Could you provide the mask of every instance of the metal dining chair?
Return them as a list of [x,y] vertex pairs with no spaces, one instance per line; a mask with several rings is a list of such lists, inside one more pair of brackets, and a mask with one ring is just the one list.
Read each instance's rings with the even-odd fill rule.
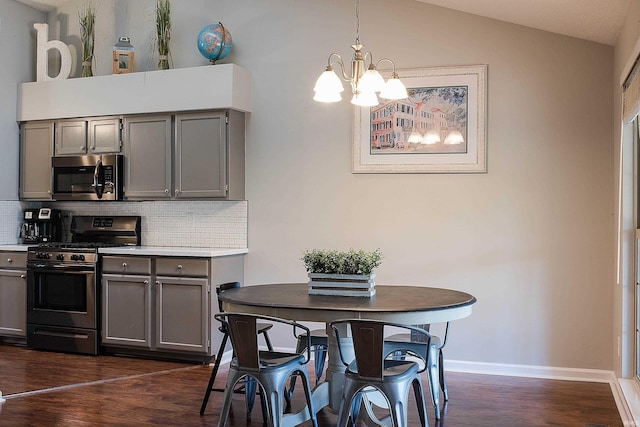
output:
[[272,317],[238,313],[219,313],[214,317],[224,324],[229,333],[234,351],[234,356],[230,365],[218,427],[225,427],[228,416],[234,387],[243,378],[250,377],[254,379],[262,391],[261,395],[266,399],[269,414],[268,421],[269,425],[276,427],[281,427],[283,418],[285,395],[285,385],[288,378],[292,375],[299,375],[302,382],[307,405],[306,409],[314,427],[318,426],[311,394],[311,387],[306,369],[306,365],[310,358],[310,345],[307,341],[306,353],[282,352],[269,350],[265,351],[258,348],[257,335],[258,320],[265,320],[271,323],[277,323],[290,326],[295,336],[298,330],[304,331],[309,337],[310,330],[305,326],[296,322]]
[[[218,330],[224,334],[219,348],[215,357],[215,361],[201,406],[200,415],[204,414],[210,395],[211,391],[224,392],[225,388],[217,388],[213,387],[221,362],[222,357],[229,337],[229,332],[226,327],[223,322]],[[249,419],[254,405],[256,388],[251,379],[243,384],[243,388],[233,390],[237,393],[246,394],[247,419]],[[267,347],[270,351],[274,351],[269,337],[268,332],[274,325],[270,323],[257,323],[256,333],[263,336]],[[228,282],[220,285],[216,287],[216,292],[218,296],[223,292],[230,289],[239,288],[240,282]],[[218,297],[219,312],[224,312],[220,299]],[[265,417],[265,411],[263,406],[263,417]]]
[[[449,323],[447,321],[442,341],[438,336],[432,334],[430,343],[421,342],[421,336],[409,333],[402,333],[391,335],[385,338],[384,347],[385,358],[391,355],[395,358],[404,358],[404,349],[410,348],[413,353],[418,353],[422,355],[425,360],[429,360],[428,373],[430,391],[435,413],[436,420],[441,419],[441,413],[439,393],[442,390],[444,401],[448,401],[448,393],[445,380],[444,367],[443,349],[446,345],[449,327]],[[431,327],[428,323],[423,325],[415,325],[429,332]]]
[[[385,328],[402,328],[421,337],[429,345],[432,336],[423,329],[411,326],[372,320],[348,319],[329,323],[337,338],[341,361],[346,367],[343,390],[337,425],[339,427],[345,426],[349,420],[355,425],[363,392],[368,394],[367,388],[372,387],[381,392],[387,401],[391,418],[395,427],[407,427],[407,406],[409,387],[413,387],[421,424],[424,427],[428,425],[422,385],[420,375],[427,367],[429,362],[422,354],[416,353],[410,348],[397,348],[421,359],[422,363],[409,360],[385,359],[384,340]],[[346,338],[348,327],[351,331],[355,360],[345,360],[342,339]]]

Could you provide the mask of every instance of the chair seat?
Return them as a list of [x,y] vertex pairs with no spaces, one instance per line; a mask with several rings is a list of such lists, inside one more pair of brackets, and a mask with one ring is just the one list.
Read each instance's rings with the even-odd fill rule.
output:
[[[384,361],[383,378],[386,381],[390,381],[403,379],[407,376],[415,376],[420,366],[416,363],[411,361],[401,360],[394,360],[388,359]],[[348,367],[345,374],[352,374],[357,375],[358,373],[356,361],[353,361]]]
[[305,354],[288,353],[284,352],[266,351],[260,351],[260,357],[261,369],[265,368],[269,368],[275,365],[279,367],[291,364],[298,364],[305,361]]
[[[404,333],[400,333],[385,337],[385,347],[390,343],[396,342],[399,343],[409,343],[418,345],[421,344],[425,344],[424,342],[416,341],[412,340],[411,334]],[[431,340],[431,345],[432,345],[438,348],[441,346],[441,340],[438,336],[432,335]]]

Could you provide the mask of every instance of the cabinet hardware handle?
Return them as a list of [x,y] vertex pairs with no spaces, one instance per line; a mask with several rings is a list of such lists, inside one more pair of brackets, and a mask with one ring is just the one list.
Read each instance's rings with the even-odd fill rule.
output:
[[143,284],[144,282],[144,285],[148,285],[149,283],[149,281],[148,280],[144,280]]
[[178,195],[180,192],[177,188],[175,191],[175,195]]
[[128,266],[129,265],[125,262],[123,262],[122,265],[123,268],[127,268]]
[[156,286],[157,285],[160,285],[160,282],[159,281],[155,281]]
[[7,261],[8,263],[12,263],[14,261],[10,258],[8,258]]
[[178,263],[177,268],[178,270],[182,270],[183,268],[183,266],[179,264]]
[[26,276],[23,274],[21,274],[20,277],[22,279],[24,279]]
[[170,190],[166,189],[163,191],[167,194],[170,192],[168,191]]

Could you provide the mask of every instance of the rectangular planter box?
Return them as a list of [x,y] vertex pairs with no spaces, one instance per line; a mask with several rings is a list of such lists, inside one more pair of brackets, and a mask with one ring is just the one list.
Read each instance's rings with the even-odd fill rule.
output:
[[358,297],[370,297],[375,295],[375,274],[367,275],[353,275],[335,274],[309,273],[308,292],[309,295],[351,296]]

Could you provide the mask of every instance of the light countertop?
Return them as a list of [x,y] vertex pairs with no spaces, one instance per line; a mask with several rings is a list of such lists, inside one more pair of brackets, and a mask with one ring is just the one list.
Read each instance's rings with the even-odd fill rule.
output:
[[248,248],[239,249],[223,248],[207,248],[185,247],[172,247],[150,246],[126,246],[122,247],[100,248],[99,254],[122,255],[166,256],[202,257],[221,257],[226,256],[248,254]]
[[37,244],[0,244],[0,251],[5,251],[22,252],[26,252],[28,248],[33,246],[37,246]]
[[[218,257],[248,254],[248,248],[237,249],[227,248],[206,248],[184,247],[146,246],[124,246],[122,247],[99,248],[99,253],[103,254],[122,255],[162,256],[204,257]],[[36,246],[38,244],[0,244],[0,251],[26,252],[29,247]]]

